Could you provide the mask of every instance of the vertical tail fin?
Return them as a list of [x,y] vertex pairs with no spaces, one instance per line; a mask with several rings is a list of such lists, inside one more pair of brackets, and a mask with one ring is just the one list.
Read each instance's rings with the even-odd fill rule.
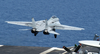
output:
[[32,28],[36,28],[36,26],[34,18],[32,18]]
[[45,29],[48,29],[48,23],[46,18],[45,22],[46,20],[45,25]]

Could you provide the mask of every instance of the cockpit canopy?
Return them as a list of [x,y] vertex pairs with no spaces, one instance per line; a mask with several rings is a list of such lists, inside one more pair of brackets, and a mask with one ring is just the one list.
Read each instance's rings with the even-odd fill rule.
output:
[[52,18],[58,18],[56,16],[52,16]]

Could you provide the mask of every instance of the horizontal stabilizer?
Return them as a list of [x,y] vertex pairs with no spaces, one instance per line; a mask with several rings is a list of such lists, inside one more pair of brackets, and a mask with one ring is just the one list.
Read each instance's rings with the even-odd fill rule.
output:
[[30,30],[32,29],[18,29],[21,31],[25,31]]
[[54,31],[48,31],[49,33],[58,35],[60,34]]

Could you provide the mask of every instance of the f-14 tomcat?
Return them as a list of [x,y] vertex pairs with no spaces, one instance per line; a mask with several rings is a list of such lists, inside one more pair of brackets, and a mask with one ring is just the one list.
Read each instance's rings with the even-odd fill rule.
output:
[[43,34],[48,35],[51,33],[52,35],[53,33],[55,38],[58,37],[56,36],[60,34],[54,31],[57,29],[64,30],[84,30],[84,28],[75,27],[71,26],[65,25],[60,24],[59,20],[60,19],[55,16],[52,16],[49,20],[45,20],[35,21],[33,17],[32,20],[32,22],[28,22],[16,21],[4,21],[10,24],[14,24],[24,26],[28,26],[33,28],[31,29],[20,29],[23,30],[30,30],[33,34],[34,32],[34,36],[36,36],[38,33],[39,32],[43,31]]

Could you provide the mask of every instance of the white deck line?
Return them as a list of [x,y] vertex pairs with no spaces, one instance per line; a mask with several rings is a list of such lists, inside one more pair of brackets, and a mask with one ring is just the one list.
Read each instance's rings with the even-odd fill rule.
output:
[[66,51],[63,53],[61,54],[64,54],[69,53]]
[[0,45],[0,47],[4,46],[5,45]]
[[49,49],[40,53],[41,54],[46,54],[54,50],[57,50],[66,51],[62,48],[53,47]]

